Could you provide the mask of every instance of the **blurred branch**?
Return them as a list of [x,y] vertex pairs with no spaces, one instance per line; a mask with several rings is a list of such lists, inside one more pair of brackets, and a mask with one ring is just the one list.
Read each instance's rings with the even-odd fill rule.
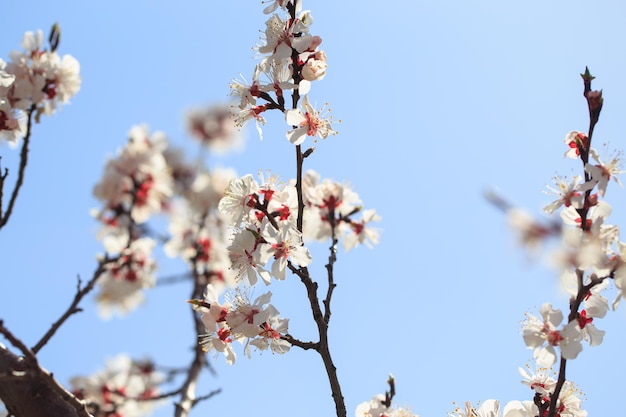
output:
[[[186,378],[180,390],[181,396],[179,402],[175,403],[175,417],[188,417],[191,410],[199,400],[195,398],[197,385],[201,371],[205,366],[213,372],[209,364],[204,351],[200,343],[198,343],[198,336],[205,333],[204,325],[195,310],[191,309],[194,329],[194,356],[188,370]],[[194,287],[192,291],[190,299],[199,299],[203,297],[205,286],[206,288],[206,279],[202,276],[195,275]],[[197,259],[192,260],[192,271],[196,270]]]
[[164,277],[157,278],[156,286],[162,286],[174,284],[181,282],[188,281],[192,280],[193,278],[192,274],[187,272],[187,273],[176,274]]

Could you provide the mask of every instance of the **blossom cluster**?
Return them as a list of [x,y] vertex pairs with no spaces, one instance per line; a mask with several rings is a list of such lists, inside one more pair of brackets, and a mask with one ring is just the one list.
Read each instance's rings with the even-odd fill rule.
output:
[[[330,180],[320,181],[317,173],[309,169],[304,176],[303,183],[304,206],[302,233],[297,226],[298,207],[296,186],[293,182],[285,183],[278,180],[276,176],[260,176],[260,183],[250,174],[231,181],[218,208],[235,229],[232,245],[228,248],[234,269],[238,272],[238,276],[246,279],[250,285],[256,284],[258,275],[268,285],[272,276],[280,280],[284,279],[291,263],[300,267],[308,266],[312,259],[309,251],[303,244],[303,238],[322,241],[330,239],[342,240],[347,251],[358,244],[370,245],[378,242],[378,231],[368,224],[381,218],[372,210],[363,211],[361,219],[356,220],[352,217],[361,210],[361,199],[347,186]],[[271,270],[266,269],[266,264],[272,260]]]
[[50,38],[50,50],[44,49],[44,38],[42,30],[25,33],[21,45],[24,51],[14,51],[9,54],[10,59],[8,63],[0,59],[0,140],[7,140],[10,144],[15,145],[18,139],[26,134],[26,118],[34,113],[38,121],[40,114],[50,115],[79,91],[81,83],[79,62],[70,55],[59,56],[56,51],[60,34],[58,26],[54,25]]
[[[211,226],[199,235],[198,228],[183,224],[172,226],[171,233],[175,236],[165,247],[172,253],[198,261],[198,247],[217,252],[208,257],[220,261],[226,252],[230,273],[222,272],[221,280],[209,279],[205,298],[190,301],[200,313],[206,333],[200,340],[206,350],[224,353],[227,363],[234,363],[236,355],[231,343],[236,340],[244,344],[244,352],[250,357],[250,347],[281,353],[288,351],[287,320],[279,317],[278,310],[268,302],[272,293],[268,292],[251,302],[249,294],[260,279],[269,286],[273,279],[284,280],[291,273],[303,272],[312,262],[311,254],[304,241],[331,241],[334,247],[340,240],[347,251],[360,244],[371,246],[378,242],[379,232],[369,224],[380,219],[374,210],[363,210],[360,198],[349,186],[328,180],[320,181],[320,175],[310,169],[298,179],[283,181],[269,172],[260,172],[257,180],[252,174],[231,178],[218,204],[219,214],[210,220]],[[230,93],[238,99],[235,121],[238,127],[253,119],[262,138],[261,126],[265,124],[264,111],[275,110],[282,112],[289,127],[286,134],[289,142],[299,147],[309,135],[314,140],[336,134],[332,127],[332,117],[325,117],[326,110],[312,107],[308,96],[313,82],[324,78],[327,68],[325,52],[319,49],[322,39],[309,33],[313,20],[310,12],[302,10],[301,1],[276,0],[266,7],[264,12],[271,15],[267,21],[261,44],[255,47],[261,58],[253,72],[252,82],[233,80]],[[206,123],[193,122],[197,139],[205,140]],[[226,245],[214,245],[219,237],[226,235],[222,226],[228,227],[230,238]],[[218,301],[223,292],[229,301],[223,304]],[[288,108],[286,94],[292,95]],[[203,214],[195,218],[208,219]],[[195,242],[192,236],[200,236]]]
[[135,126],[130,130],[128,141],[115,158],[110,159],[106,164],[102,178],[93,190],[94,196],[104,204],[100,210],[93,210],[92,214],[101,222],[102,226],[99,236],[102,240],[108,256],[114,255],[114,260],[105,264],[105,271],[98,280],[100,291],[98,297],[103,315],[110,315],[109,309],[113,306],[123,313],[135,307],[143,300],[142,290],[154,285],[155,279],[153,273],[156,266],[150,255],[155,244],[153,239],[144,235],[143,225],[150,217],[166,208],[173,191],[173,181],[164,154],[167,144],[165,135],[159,131],[150,135],[147,126]]
[[[530,373],[522,368],[518,369],[523,378],[522,383],[530,388],[533,392],[533,400],[520,401],[514,400],[507,403],[501,411],[499,401],[492,399],[484,401],[478,408],[474,406],[470,402],[466,402],[464,408],[458,408],[448,415],[452,417],[527,417],[546,416],[558,381],[551,376],[546,368],[541,368],[535,373]],[[560,392],[555,407],[556,415],[563,417],[587,417],[587,412],[581,408],[581,392],[570,382],[566,380]]]
[[[192,274],[204,277],[208,283],[214,279],[233,282],[227,248],[228,231],[216,208],[230,180],[237,175],[231,169],[216,169],[211,171],[197,163],[193,164],[187,161],[182,151],[169,145],[164,133],[157,131],[151,133],[145,124],[131,127],[127,143],[106,165],[101,179],[94,187],[93,194],[102,204],[101,208],[92,210],[92,215],[102,224],[98,236],[102,240],[108,259],[104,266],[105,271],[98,280],[100,291],[98,298],[103,315],[108,316],[113,308],[123,313],[134,308],[144,300],[143,290],[154,286],[156,265],[152,255],[157,240],[149,225],[149,220],[160,214],[168,215],[170,235],[162,237],[165,252],[168,256],[181,258],[190,265]],[[213,138],[224,148],[236,142],[238,135],[226,106],[214,106],[201,113],[206,136],[210,125],[214,131]],[[190,135],[197,134],[198,129],[190,122]],[[213,142],[206,137],[202,144],[210,148]],[[218,140],[215,132],[223,132]]]
[[[557,360],[556,347],[560,348],[560,354],[563,359],[575,359],[582,349],[582,342],[586,341],[592,346],[601,344],[605,332],[595,327],[594,320],[605,316],[609,308],[608,299],[602,294],[608,287],[608,280],[613,279],[619,291],[613,305],[615,309],[624,293],[626,274],[626,260],[625,243],[619,240],[619,227],[606,222],[612,208],[604,199],[608,182],[612,178],[619,184],[616,174],[622,174],[620,157],[616,156],[607,163],[603,163],[595,149],[591,148],[588,136],[584,132],[573,131],[567,134],[564,141],[568,148],[566,156],[575,159],[584,159],[584,176],[577,175],[570,179],[555,177],[555,187],[549,187],[549,191],[558,197],[545,207],[544,211],[551,214],[560,209],[561,226],[557,228],[543,227],[537,221],[517,222],[521,236],[534,236],[533,244],[537,244],[551,236],[559,236],[562,244],[552,254],[552,262],[562,269],[561,280],[564,288],[577,303],[565,323],[561,326],[564,314],[547,302],[540,309],[541,319],[529,314],[523,326],[523,335],[526,345],[534,350],[533,355],[539,366],[551,367]],[[520,214],[516,213],[513,217],[520,219]],[[591,164],[589,157],[596,162]]]
[[[254,118],[259,135],[262,139],[262,127],[265,123],[264,113],[269,110],[279,110],[284,114],[287,124],[293,127],[287,133],[287,138],[293,145],[301,145],[309,135],[314,140],[338,133],[332,127],[332,117],[326,115],[327,111],[316,108],[310,104],[308,97],[312,82],[324,78],[327,68],[327,59],[324,51],[319,49],[322,39],[309,33],[313,20],[310,10],[301,11],[301,0],[292,1],[275,1],[264,10],[266,14],[273,13],[267,21],[263,39],[256,49],[259,55],[263,57],[254,69],[251,84],[244,80],[234,80],[231,84],[231,94],[239,100],[236,122],[241,126]],[[285,95],[290,92],[303,99],[300,107],[288,109],[285,105]]]
[[[525,381],[535,392],[534,401],[505,407],[504,416],[568,416],[583,417],[588,414],[581,407],[580,393],[570,381],[566,381],[564,373],[566,362],[576,358],[583,349],[584,342],[594,347],[602,343],[606,332],[596,327],[596,320],[604,317],[609,309],[609,300],[604,294],[609,287],[609,281],[613,280],[618,291],[612,306],[616,309],[626,292],[626,244],[620,240],[618,226],[608,223],[612,208],[604,199],[610,179],[621,186],[618,175],[623,173],[621,153],[607,159],[601,158],[599,152],[591,146],[591,133],[572,131],[565,136],[565,157],[581,161],[584,172],[571,178],[554,177],[555,186],[548,186],[548,192],[557,198],[543,208],[550,215],[558,211],[561,221],[547,224],[537,220],[522,210],[509,207],[498,200],[495,204],[507,209],[510,223],[518,233],[522,242],[531,248],[536,248],[549,238],[557,238],[561,243],[551,254],[551,263],[561,270],[561,284],[570,297],[568,315],[548,303],[544,303],[539,310],[539,317],[528,313],[522,327],[522,336],[527,347],[533,350],[533,358],[541,370],[551,369],[560,357],[558,380],[551,378],[543,370],[532,376],[522,371]],[[598,120],[603,101],[601,91],[591,91],[592,78],[587,69],[582,75],[585,85],[584,94],[588,103],[592,131]],[[457,412],[458,416],[500,416],[499,404],[493,399],[476,410],[469,405],[465,413]]]
[[288,319],[279,317],[279,311],[270,303],[271,297],[271,292],[266,293],[251,301],[249,294],[238,289],[230,294],[230,300],[223,303],[219,303],[219,295],[223,290],[220,284],[208,284],[204,300],[189,300],[193,308],[201,313],[201,318],[207,331],[206,335],[202,336],[200,342],[206,352],[215,351],[223,353],[228,364],[233,364],[237,358],[231,342],[237,341],[244,345],[244,351],[247,356],[251,356],[250,350],[251,346],[261,351],[269,349],[273,352],[281,354],[287,352],[291,345],[282,338],[288,332]]
[[92,375],[85,377],[75,377],[71,379],[72,393],[79,399],[85,402],[93,417],[139,417],[147,415],[160,403],[156,398],[160,394],[159,387],[165,380],[165,376],[156,370],[154,364],[149,360],[133,360],[126,355],[121,354],[107,362],[106,368]]

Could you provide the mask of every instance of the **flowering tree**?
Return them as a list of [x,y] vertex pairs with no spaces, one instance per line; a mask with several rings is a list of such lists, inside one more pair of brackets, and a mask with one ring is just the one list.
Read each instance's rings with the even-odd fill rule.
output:
[[[326,76],[327,64],[321,37],[311,34],[312,16],[299,1],[272,1],[263,11],[269,15],[251,81],[235,80],[230,84],[235,106],[216,106],[189,114],[188,129],[207,153],[218,154],[240,145],[239,127],[253,122],[260,137],[271,112],[285,122],[285,146],[293,147],[295,178],[285,179],[269,171],[239,176],[233,170],[208,166],[203,159],[190,160],[181,150],[173,147],[165,134],[142,125],[131,127],[126,144],[105,165],[102,177],[92,191],[101,204],[91,212],[100,225],[98,236],[104,247],[87,282],[80,280],[72,303],[31,348],[7,324],[0,322],[0,332],[12,348],[0,344],[0,396],[11,415],[140,416],[171,398],[176,416],[187,416],[198,402],[212,398],[219,390],[198,391],[199,375],[212,368],[206,354],[213,353],[233,366],[240,354],[251,357],[261,350],[283,355],[293,348],[316,353],[324,369],[337,416],[348,415],[341,379],[333,360],[330,333],[334,292],[343,278],[336,273],[340,243],[348,251],[357,246],[378,244],[378,231],[370,223],[381,220],[374,209],[364,209],[360,198],[348,185],[324,178],[307,165],[323,154],[325,146],[313,147],[319,140],[338,134],[328,108],[314,105],[315,85]],[[608,313],[608,301],[601,293],[612,279],[619,291],[613,307],[618,307],[622,287],[622,247],[616,227],[604,222],[611,210],[604,199],[609,179],[620,173],[617,157],[605,164],[590,143],[602,106],[602,93],[591,90],[592,77],[587,70],[583,77],[591,121],[588,132],[572,132],[566,136],[567,156],[582,161],[582,174],[568,180],[557,178],[555,191],[559,198],[545,209],[550,214],[563,207],[560,223],[541,223],[492,194],[491,201],[504,210],[525,244],[535,246],[554,236],[564,239],[558,254],[565,286],[572,296],[567,317],[549,302],[540,307],[540,318],[529,313],[523,327],[523,338],[539,367],[534,371],[521,370],[525,384],[531,388],[529,399],[508,402],[501,412],[499,400],[487,400],[477,408],[468,403],[450,414],[454,416],[583,416],[579,392],[565,376],[567,364],[578,356],[585,340],[592,346],[601,343],[604,334],[592,322]],[[129,314],[142,304],[150,287],[175,282],[188,283],[194,347],[186,365],[170,369],[145,358],[114,357],[100,373],[72,378],[67,388],[41,366],[38,354],[74,314],[81,310],[84,297],[94,290],[102,317]],[[11,54],[9,63],[0,62],[0,136],[11,144],[21,147],[16,181],[12,189],[6,169],[0,179],[0,228],[9,222],[24,180],[33,123],[51,114],[80,90],[79,64],[72,56],[57,56],[61,31],[54,25],[45,47],[42,32],[25,34],[21,51]],[[280,313],[280,305],[264,287],[280,285],[283,280],[297,280],[302,285],[317,333],[315,341],[304,340]],[[356,416],[413,416],[409,409],[392,404],[397,382],[390,376],[387,391],[357,406]],[[171,279],[156,276],[157,264],[153,254],[160,244],[168,256],[183,260],[189,271]],[[312,268],[315,241],[327,248],[322,269]],[[549,371],[558,360],[555,376]]]

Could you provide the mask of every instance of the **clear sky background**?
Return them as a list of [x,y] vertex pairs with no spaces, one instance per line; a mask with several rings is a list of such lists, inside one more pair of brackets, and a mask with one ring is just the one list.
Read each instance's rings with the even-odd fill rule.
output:
[[[441,1],[351,2],[303,1],[315,19],[310,33],[321,36],[329,65],[325,80],[313,84],[310,101],[330,104],[341,134],[319,143],[307,166],[330,178],[350,182],[368,208],[376,208],[383,218],[381,244],[373,250],[361,247],[338,258],[330,343],[350,415],[358,404],[385,390],[389,372],[397,378],[397,405],[409,406],[423,417],[444,416],[463,401],[532,399],[532,392],[521,384],[517,369],[532,358],[519,333],[525,312],[536,312],[545,301],[566,310],[568,300],[558,287],[559,272],[520,251],[501,213],[485,201],[482,193],[490,187],[537,215],[550,198],[541,192],[554,174],[580,174],[580,163],[563,159],[565,134],[571,130],[587,130],[588,122],[580,75],[587,64],[597,78],[593,88],[604,88],[605,104],[594,138],[597,149],[606,141],[610,150],[624,149],[624,118],[626,107],[626,55],[624,51],[626,5],[617,1]],[[107,157],[121,147],[131,126],[142,122],[167,133],[173,143],[198,151],[183,129],[186,110],[228,99],[230,80],[242,73],[249,81],[254,67],[253,50],[266,21],[260,1],[138,1],[61,2],[7,3],[0,18],[0,57],[19,47],[24,30],[48,29],[58,21],[63,30],[60,54],[70,53],[81,62],[82,90],[63,110],[34,127],[29,170],[12,220],[0,234],[0,320],[32,346],[67,306],[74,295],[77,274],[87,280],[96,266],[95,255],[102,251],[89,210],[98,205],[91,193]],[[162,365],[183,366],[191,360],[192,336],[186,284],[152,289],[144,307],[122,319],[100,320],[92,297],[40,353],[41,363],[61,381],[100,370],[107,358],[125,352],[138,357],[149,355]],[[219,357],[212,361],[218,376],[204,375],[198,394],[221,388],[222,394],[194,409],[194,416],[333,416],[334,406],[322,364],[317,355],[294,348],[287,355],[253,354],[251,361],[241,355],[233,367]],[[622,406],[626,312],[623,308],[596,323],[608,333],[602,346],[585,349],[568,367],[568,377],[581,386],[589,416],[614,415]],[[295,175],[294,151],[283,135],[288,126],[278,117],[269,117],[263,142],[248,128],[246,151],[210,161],[211,166],[233,166],[241,175],[268,168],[288,179]],[[295,278],[271,286],[274,304],[290,321],[290,333],[306,341],[315,337],[304,289]],[[615,208],[609,222],[626,225],[626,191],[611,183],[606,199]],[[318,246],[312,268],[318,279],[324,279],[325,246]],[[16,152],[1,144],[2,163],[15,171]],[[161,276],[184,271],[184,265],[161,259]],[[153,414],[157,417],[174,415],[169,403]]]

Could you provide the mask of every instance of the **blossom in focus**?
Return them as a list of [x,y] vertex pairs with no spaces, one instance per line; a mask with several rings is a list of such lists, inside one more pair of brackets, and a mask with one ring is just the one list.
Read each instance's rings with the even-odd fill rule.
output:
[[271,258],[274,259],[271,270],[273,276],[277,279],[281,280],[285,279],[288,259],[298,266],[304,267],[311,263],[312,259],[310,252],[302,243],[302,238],[301,234],[296,228],[294,224],[281,225],[277,231],[268,221],[263,231],[263,235],[266,242],[261,248],[261,262],[265,262]]
[[287,138],[293,145],[299,145],[303,143],[307,136],[316,137],[325,139],[330,135],[337,135],[336,131],[332,129],[332,116],[328,118],[323,117],[323,114],[314,109],[310,104],[307,95],[302,101],[302,109],[293,109],[285,111],[285,118],[287,123],[295,128],[287,132]]
[[284,10],[289,0],[265,0],[267,1],[263,1],[263,3],[270,3],[270,5],[266,7],[263,11],[264,14],[269,14],[275,11],[279,7]]
[[484,401],[478,409],[473,406],[469,401],[465,403],[465,412],[460,409],[455,410],[451,415],[451,417],[502,417],[500,410],[500,405],[498,400],[491,399]]
[[587,163],[585,166],[585,171],[588,172],[591,177],[590,181],[585,183],[580,186],[580,191],[587,191],[597,186],[598,192],[601,196],[605,196],[607,186],[610,179],[613,178],[616,183],[621,186],[622,185],[617,175],[621,174],[625,172],[622,168],[622,159],[620,154],[616,155],[609,163],[603,163],[600,159],[595,149],[591,149],[589,153],[598,164],[594,165]]
[[582,206],[583,195],[578,188],[578,186],[583,178],[579,175],[575,175],[568,184],[562,179],[558,177],[554,177],[556,188],[548,187],[549,191],[557,196],[558,198],[543,209],[546,213],[551,214],[556,210],[562,206],[569,207],[573,205],[576,209]]
[[355,413],[355,417],[380,417],[384,415],[388,408],[382,403],[385,399],[385,396],[382,394],[377,394],[370,400],[362,403],[357,406]]
[[261,114],[267,110],[267,105],[260,105],[258,106],[253,106],[245,109],[241,109],[235,117],[235,122],[236,126],[240,128],[244,126],[249,120],[254,119],[256,128],[258,133],[261,140],[263,139],[262,127],[266,122]]
[[258,191],[259,185],[250,173],[242,177],[231,180],[225,192],[223,197],[218,204],[219,210],[231,224],[238,225],[246,218],[255,202],[254,194]]
[[[579,311],[578,324],[582,332],[583,338],[589,341],[590,346],[596,346],[602,343],[605,332],[596,328],[593,322],[595,318],[601,318],[605,316],[608,311],[608,299],[599,293],[608,287],[608,280],[604,280],[603,282],[592,287],[590,291],[585,296],[583,302],[583,309]],[[561,282],[563,287],[570,295],[572,299],[576,297],[578,293],[578,279],[575,272],[570,270],[565,270],[561,276]],[[583,281],[583,285],[588,285],[587,281]]]
[[256,284],[257,280],[257,273],[261,277],[266,285],[269,285],[271,278],[271,274],[262,267],[265,263],[260,260],[261,253],[258,249],[260,241],[258,240],[259,233],[248,229],[240,229],[235,234],[231,244],[228,248],[229,255],[232,263],[232,268],[236,271],[238,279],[246,279],[251,286]]
[[602,225],[604,221],[612,212],[612,207],[606,201],[602,200],[589,208],[586,218],[585,224],[583,226],[581,216],[575,208],[571,206],[564,209],[560,212],[560,217],[566,225],[575,226],[590,231],[593,236],[598,236]]
[[522,383],[527,386],[531,389],[540,394],[544,396],[549,396],[554,390],[556,386],[556,380],[549,375],[546,368],[541,368],[534,373],[529,373],[522,368],[518,368],[519,373],[523,378]]
[[322,51],[317,51],[313,53],[304,53],[300,55],[300,59],[305,62],[302,68],[302,78],[307,81],[322,80],[326,73],[327,66],[325,53]]
[[570,131],[566,136],[564,140],[565,144],[568,145],[569,149],[564,156],[574,159],[578,159],[580,156],[580,149],[588,150],[589,146],[589,139],[586,133],[576,131]]
[[200,311],[202,321],[205,325],[206,334],[200,337],[200,342],[206,353],[213,350],[223,353],[228,364],[233,364],[237,358],[232,342],[237,341],[245,345],[244,352],[250,358],[250,347],[253,346],[260,350],[270,349],[275,353],[283,354],[289,350],[290,344],[281,338],[288,332],[288,320],[280,317],[277,309],[269,303],[271,298],[270,291],[250,302],[249,293],[238,288],[234,293],[226,294],[231,300],[221,305],[218,300],[218,289],[213,285],[209,283],[204,300],[190,300],[195,310]]
[[269,349],[274,353],[283,354],[290,350],[291,344],[282,338],[283,335],[288,333],[288,319],[279,317],[279,313],[274,306],[270,305],[267,307],[268,317],[260,326],[262,331],[257,335],[259,336],[250,341],[249,345],[254,346],[260,351]]
[[448,416],[450,417],[536,417],[538,410],[535,404],[531,401],[511,401],[505,405],[504,409],[500,412],[500,404],[498,400],[490,399],[483,402],[478,409],[469,402],[465,402],[465,411],[458,408]]

